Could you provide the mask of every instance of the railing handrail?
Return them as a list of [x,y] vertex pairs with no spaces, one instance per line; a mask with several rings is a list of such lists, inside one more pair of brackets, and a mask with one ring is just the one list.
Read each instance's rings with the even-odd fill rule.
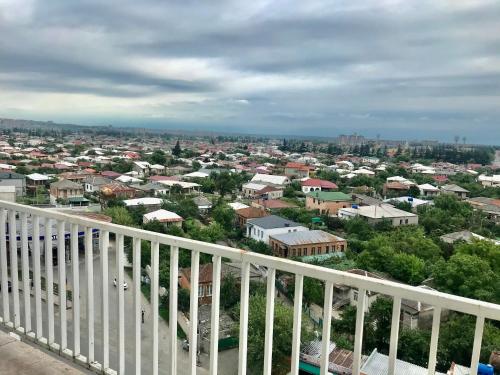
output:
[[71,214],[4,201],[0,201],[0,208],[21,212],[88,227],[97,228],[114,233],[171,246],[188,249],[223,257],[243,262],[254,263],[274,269],[338,284],[342,284],[357,288],[376,292],[382,294],[421,302],[451,310],[468,314],[487,319],[500,320],[500,305],[407,285],[387,280],[376,279],[323,267],[257,253],[241,249],[179,237],[111,223],[103,222],[85,217],[76,216]]

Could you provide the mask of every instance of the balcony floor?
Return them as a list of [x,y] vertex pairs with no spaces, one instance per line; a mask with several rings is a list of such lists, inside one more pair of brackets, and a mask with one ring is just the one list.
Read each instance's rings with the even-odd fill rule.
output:
[[19,341],[14,337],[0,330],[0,375],[50,375],[54,374],[77,375],[92,374],[83,370],[83,371],[74,367],[74,365],[66,361],[62,358],[48,353],[27,343]]

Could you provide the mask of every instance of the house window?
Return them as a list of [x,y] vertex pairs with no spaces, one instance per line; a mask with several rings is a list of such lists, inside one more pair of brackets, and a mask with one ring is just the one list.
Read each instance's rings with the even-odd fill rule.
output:
[[344,245],[340,245],[340,250],[343,251],[344,251]]
[[204,295],[204,289],[203,285],[199,285],[198,288],[198,293],[199,297],[203,297]]
[[405,219],[405,224],[408,224],[408,219]]
[[327,245],[326,247],[326,251],[324,252],[329,253],[330,249],[331,248]]
[[315,252],[316,248],[314,247],[312,247],[311,251],[311,255],[315,255]]
[[296,255],[296,249],[293,249],[292,252],[292,256],[295,257]]
[[210,283],[207,287],[207,296],[211,296],[212,294],[212,286]]
[[354,301],[358,301],[358,293],[357,291],[353,291],[353,299]]
[[401,218],[400,220],[400,224],[403,224],[403,220]]

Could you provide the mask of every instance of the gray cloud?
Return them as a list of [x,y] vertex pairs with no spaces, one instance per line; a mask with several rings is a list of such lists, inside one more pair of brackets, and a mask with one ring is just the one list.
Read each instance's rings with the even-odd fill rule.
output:
[[[67,112],[88,122],[111,121],[116,99],[121,105],[115,116],[119,123],[147,122],[154,117],[163,123],[151,122],[155,126],[183,123],[202,128],[206,126],[232,129],[268,131],[289,128],[291,132],[309,134],[312,130],[325,135],[334,135],[342,129],[397,137],[406,134],[408,128],[417,126],[438,137],[453,137],[452,131],[470,133],[470,138],[484,143],[500,137],[499,122],[500,76],[500,5],[494,0],[462,1],[442,0],[366,1],[361,4],[344,1],[311,0],[302,4],[285,0],[248,2],[225,0],[215,2],[181,1],[98,1],[26,0],[22,2],[8,0],[0,8],[0,115],[21,113],[34,117],[67,118]],[[79,109],[53,105],[50,110],[33,106],[10,98],[3,106],[1,91],[24,93],[34,100],[49,94],[81,94]],[[107,117],[91,112],[101,96]]]

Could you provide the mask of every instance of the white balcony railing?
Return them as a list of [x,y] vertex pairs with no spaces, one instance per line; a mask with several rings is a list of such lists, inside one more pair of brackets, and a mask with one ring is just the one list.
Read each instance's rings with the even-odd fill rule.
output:
[[[141,373],[141,277],[141,241],[151,241],[151,263],[152,345],[147,347],[153,375],[159,374],[159,330],[159,244],[170,245],[169,355],[168,364],[170,374],[178,374],[177,329],[177,301],[179,248],[191,251],[191,275],[189,351],[188,366],[181,369],[193,375],[197,372],[198,271],[200,252],[213,255],[213,282],[211,320],[210,374],[216,374],[218,367],[218,346],[221,263],[223,257],[242,262],[238,374],[246,375],[249,298],[250,264],[262,265],[268,269],[265,343],[264,348],[264,374],[271,375],[273,325],[276,270],[295,274],[294,317],[291,360],[291,374],[298,374],[299,364],[303,282],[305,276],[325,281],[324,315],[322,333],[321,374],[327,374],[330,339],[333,288],[336,283],[356,287],[359,291],[352,374],[359,374],[361,368],[365,293],[371,291],[394,297],[388,366],[389,374],[394,375],[400,321],[399,316],[402,298],[421,302],[434,306],[434,314],[428,364],[429,374],[434,374],[442,308],[476,316],[476,325],[471,362],[471,375],[477,373],[483,330],[485,319],[500,320],[500,306],[456,296],[338,271],[218,245],[191,240],[93,220],[84,217],[0,201],[0,259],[2,306],[0,321],[3,326],[99,372],[108,373]],[[108,252],[110,234],[116,237],[116,278],[119,286],[124,283],[124,239],[131,236],[133,247],[133,309],[132,318],[127,313],[127,320],[133,319],[133,329],[127,331],[127,337],[133,336],[134,345],[134,368],[126,368],[124,289],[119,287],[112,291],[117,295],[111,318],[109,282],[96,286],[93,279],[110,280]],[[78,249],[78,230],[84,230],[85,264],[85,285],[80,285]],[[67,307],[66,273],[71,273],[71,316],[67,317],[66,308],[58,308],[60,321],[56,322],[54,304]],[[93,233],[99,231],[98,271],[93,268]],[[65,229],[70,228],[70,242],[71,266],[66,266]],[[57,259],[58,298],[54,301],[53,279],[53,259]],[[117,325],[117,340],[110,339],[110,320]],[[34,296],[34,312],[30,293],[24,293],[20,302],[20,291],[31,291],[30,273],[32,277]],[[110,369],[110,348],[111,344],[115,358],[116,368]],[[43,238],[45,266],[43,271],[41,264],[41,238]],[[85,333],[81,329],[81,313],[86,316]],[[53,238],[57,246],[57,257],[52,254]],[[83,297],[86,301],[84,312],[80,311],[80,303]],[[21,264],[21,279],[18,274],[18,253]],[[71,331],[72,342],[68,343],[68,324]],[[55,223],[58,234],[53,237],[52,230]],[[42,291],[42,277],[45,281],[46,291]],[[9,270],[12,289],[9,294]],[[101,299],[95,298],[94,293],[98,293]],[[81,342],[87,343],[82,350]],[[95,342],[100,342],[97,351]],[[95,323],[98,315],[100,323]]]

